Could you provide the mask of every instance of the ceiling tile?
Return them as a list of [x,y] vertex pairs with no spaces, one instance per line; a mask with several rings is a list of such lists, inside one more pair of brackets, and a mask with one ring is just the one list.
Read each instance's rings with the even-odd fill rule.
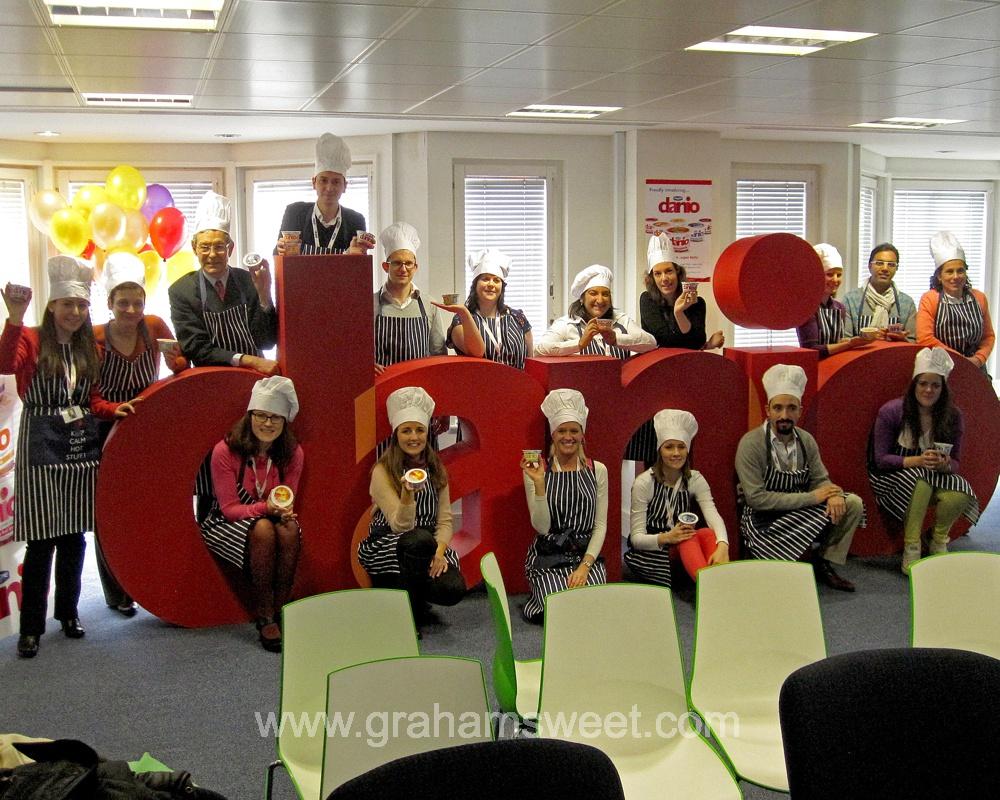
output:
[[450,101],[432,100],[411,108],[408,113],[419,115],[466,117],[491,117],[502,118],[511,111],[515,110],[515,106],[508,103],[482,103],[462,101]]
[[775,68],[790,60],[785,56],[771,56],[690,51],[670,53],[629,69],[629,72],[639,73],[717,77],[725,77],[755,73],[770,68]]
[[892,33],[941,19],[987,7],[989,3],[970,0],[894,0],[813,0],[767,18],[762,24],[795,27]]
[[823,83],[818,84],[814,83],[802,82],[797,89],[792,90],[788,96],[802,98],[829,101],[847,100],[865,102],[873,102],[920,93],[930,87],[903,86],[875,84]]
[[609,0],[432,0],[429,5],[439,8],[498,11],[514,11],[540,13],[571,14],[589,14],[606,5]]
[[591,17],[579,25],[550,39],[547,44],[558,46],[585,47],[605,47],[610,42],[626,42],[639,49],[661,51],[679,50],[704,40],[713,38],[727,32],[731,27],[725,24],[700,22],[696,19],[686,18],[669,25],[651,25],[648,20],[629,18],[601,17]]
[[925,91],[907,94],[905,97],[907,102],[926,102],[942,107],[980,103],[989,103],[1000,99],[1000,85],[995,90],[954,87],[931,89]]
[[552,94],[549,90],[509,87],[488,87],[460,85],[453,87],[433,99],[443,101],[500,103],[508,104],[513,108],[521,107],[530,104],[543,102]]
[[166,58],[127,56],[83,55],[73,55],[65,57],[73,75],[79,77],[91,77],[105,75],[112,75],[125,78],[160,77],[171,79],[199,79],[207,63],[204,59],[182,58]]
[[659,51],[652,50],[646,51],[635,49],[619,49],[596,46],[592,48],[566,47],[545,44],[532,47],[504,62],[502,66],[506,68],[523,69],[574,70],[608,72],[623,70],[649,61],[659,56]]
[[77,78],[77,85],[80,92],[95,93],[145,93],[168,94],[194,94],[198,87],[198,81],[191,79],[171,79],[154,77],[142,78],[133,78],[109,75],[102,76],[81,76]]
[[876,82],[885,84],[912,85],[942,87],[991,78],[997,75],[996,71],[983,68],[950,66],[941,64],[917,64],[859,79],[861,83]]
[[930,63],[940,63],[961,66],[977,67],[1000,70],[1000,47],[991,47],[986,49],[943,58]]
[[786,59],[783,63],[771,66],[754,73],[754,77],[788,79],[805,81],[842,83],[900,68],[902,64],[896,61],[851,60],[821,57],[816,55]]
[[312,102],[308,107],[309,112],[341,113],[345,114],[356,113],[368,115],[377,114],[384,114],[395,115],[402,114],[405,109],[412,105],[412,102],[404,100],[383,100],[325,97]]
[[970,82],[962,84],[960,88],[966,89],[995,90],[1000,90],[1000,77],[994,77]]
[[625,0],[601,12],[601,16],[632,17],[648,20],[664,20],[673,21],[687,17],[693,17],[704,22],[722,22],[738,27],[751,24],[764,17],[792,8],[800,3],[793,0],[700,0],[695,6],[688,0]]
[[553,91],[562,91],[604,77],[604,73],[571,71],[493,68],[482,72],[463,82],[463,85],[472,86],[516,88],[528,88],[547,89]]
[[575,91],[592,91],[601,92],[606,94],[615,92],[630,93],[647,93],[658,90],[659,96],[690,88],[701,83],[708,82],[703,79],[687,76],[676,77],[659,75],[645,75],[630,73],[618,73],[600,79],[579,87]]
[[[979,10],[973,10],[967,13],[912,26],[906,29],[906,33],[914,35],[949,37],[963,37],[971,39],[1000,39],[1000,5],[982,3]],[[923,4],[910,4],[919,6]]]
[[0,38],[0,53],[20,53],[51,54],[53,51],[42,28],[24,28],[10,29],[2,27],[3,34]]
[[78,107],[82,104],[74,93],[57,93],[5,92],[0,95],[0,110],[8,109],[13,110],[20,108],[55,108]]
[[441,84],[443,88],[475,74],[476,68],[450,67],[402,66],[361,63],[355,66],[339,80],[354,83],[402,83],[432,85]]
[[43,54],[17,54],[0,52],[0,74],[5,76],[50,75],[62,75],[62,71],[56,58],[52,56]]
[[315,82],[292,82],[245,80],[209,80],[200,85],[198,91],[200,96],[209,96],[279,98],[285,97],[292,98],[298,98],[300,103],[304,100],[318,94],[324,90],[326,84]]
[[364,5],[349,3],[320,3],[285,0],[281,2],[267,2],[263,0],[240,0],[226,27],[226,32],[265,34],[278,34],[302,36],[376,38],[383,36],[385,32],[411,12],[407,9],[396,6]]
[[586,89],[579,89],[553,95],[547,98],[545,102],[573,105],[590,105],[612,107],[627,107],[641,105],[661,98],[670,93],[670,88],[652,88],[644,92],[610,92],[590,91]]
[[458,42],[436,42],[432,47],[428,47],[426,42],[394,39],[384,41],[364,56],[363,63],[368,64],[435,66],[485,67],[518,52],[522,45]]
[[[224,111],[290,112],[299,110],[303,102],[302,98],[290,97],[264,97],[226,96],[199,96],[195,101],[195,108],[201,112]],[[224,122],[220,121],[220,128],[226,128]]]
[[348,66],[347,64],[330,62],[275,61],[224,59],[214,59],[212,63],[212,69],[208,78],[212,80],[230,80],[253,79],[260,80],[329,82]]
[[454,10],[429,8],[420,11],[394,33],[393,38],[406,40],[472,42],[519,44],[530,44],[585,18],[578,15],[552,14],[505,11]]
[[1000,101],[991,101],[965,105],[946,106],[941,109],[941,118],[960,119],[975,121],[989,120],[1000,122]]
[[857,59],[877,61],[894,61],[914,64],[966,53],[982,49],[987,45],[980,41],[969,39],[946,38],[905,35],[883,35],[856,42],[840,44],[821,51],[824,57],[832,59]]
[[104,53],[116,56],[130,56],[145,57],[151,54],[166,57],[189,58],[207,58],[214,37],[204,33],[168,31],[101,29],[57,28],[56,35],[65,54],[89,56],[95,53]]
[[409,105],[419,101],[427,99],[440,92],[442,87],[438,85],[425,85],[392,83],[388,84],[358,83],[337,83],[327,88],[320,99],[341,99],[360,100],[364,99],[404,101]]
[[273,61],[314,61],[348,63],[354,60],[376,41],[375,39],[315,36],[299,38],[279,35],[259,34],[224,34],[217,56],[221,58]]

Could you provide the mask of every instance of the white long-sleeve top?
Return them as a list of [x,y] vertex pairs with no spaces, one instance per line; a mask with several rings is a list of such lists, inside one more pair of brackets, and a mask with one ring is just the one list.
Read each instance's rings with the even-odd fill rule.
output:
[[[637,550],[658,550],[657,533],[647,533],[647,508],[654,495],[656,479],[653,474],[653,470],[649,469],[638,476],[632,485],[631,498],[629,541],[632,547]],[[729,543],[725,524],[718,512],[711,494],[710,486],[700,472],[691,470],[688,486],[688,491],[697,502],[704,516],[706,524],[716,535],[717,543]]]
[[[593,464],[596,480],[597,492],[594,527],[585,553],[596,559],[602,549],[607,527],[608,499],[608,471],[603,463],[594,460]],[[548,535],[551,525],[551,519],[546,495],[539,496],[535,494],[534,481],[524,474],[524,486],[532,526],[539,535]]]
[[[576,325],[587,322],[576,317],[563,316],[555,320],[535,344],[534,351],[536,356],[563,356],[580,354],[580,334]],[[626,333],[616,330],[617,346],[635,353],[641,353],[656,349],[656,339],[627,315],[616,313],[613,324],[625,327]],[[592,340],[600,347],[605,347],[604,338],[598,335]]]

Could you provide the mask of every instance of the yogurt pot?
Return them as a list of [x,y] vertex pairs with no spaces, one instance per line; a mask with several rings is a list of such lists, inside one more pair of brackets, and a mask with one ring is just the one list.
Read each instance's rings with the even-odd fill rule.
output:
[[246,268],[251,270],[258,266],[262,263],[263,259],[261,255],[254,252],[250,252],[243,257],[242,262]]
[[415,490],[423,486],[427,479],[428,474],[426,470],[421,468],[415,468],[406,471],[403,475],[403,481],[410,484]]
[[29,301],[32,295],[32,290],[30,287],[9,283],[5,287],[5,294],[12,300],[19,302]]
[[522,459],[528,463],[536,465],[540,464],[542,451],[538,449],[522,449]]
[[655,224],[658,220],[654,217],[655,218],[645,218],[645,233],[648,235],[653,235],[656,233]]
[[690,238],[692,242],[699,242],[703,241],[704,234],[705,232],[703,223],[698,222],[693,222],[689,224],[690,230]]
[[447,293],[442,295],[442,301],[444,305],[453,305],[457,304],[458,300],[458,293]]
[[682,285],[682,291],[685,293],[692,292],[697,294],[698,290],[698,283],[693,281],[685,281]]
[[690,240],[689,236],[690,229],[685,226],[676,226],[666,229],[672,245],[675,252],[688,252]]
[[292,507],[294,500],[294,494],[288,485],[277,485],[271,491],[269,497],[271,503],[280,509],[284,510]]
[[879,331],[878,327],[867,326],[860,329],[860,333],[864,339],[871,341],[875,339]]
[[712,229],[712,218],[702,218],[697,220],[704,225],[704,235],[711,235]]
[[376,237],[373,233],[367,232],[358,232],[357,237],[358,241],[365,247],[369,249],[374,248],[377,242]]
[[933,449],[936,450],[944,455],[949,455],[953,447],[952,443],[938,442],[933,442]]
[[613,326],[613,320],[605,318],[598,318],[596,321],[598,328],[602,330],[611,330]]
[[178,341],[174,339],[163,339],[159,338],[156,340],[159,352],[164,353],[171,351],[174,347],[178,345]]
[[677,516],[678,523],[689,525],[696,525],[698,521],[698,516],[691,512],[683,512]]
[[301,251],[301,231],[282,231],[282,236],[285,246],[285,255],[298,255]]

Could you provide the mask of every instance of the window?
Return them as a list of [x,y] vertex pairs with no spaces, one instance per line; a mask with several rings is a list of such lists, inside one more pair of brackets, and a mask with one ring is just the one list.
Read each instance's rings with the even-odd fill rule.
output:
[[556,170],[552,167],[517,169],[512,166],[457,165],[455,186],[463,189],[457,204],[460,210],[456,222],[456,261],[463,266],[456,278],[460,283],[460,297],[467,293],[472,281],[470,270],[466,267],[466,256],[488,247],[498,248],[512,258],[512,264],[505,294],[505,303],[524,312],[537,336],[547,328],[550,316],[549,307],[551,278],[549,264],[553,263],[552,246],[553,183]]
[[[0,241],[4,242],[4,281],[26,286],[32,286],[32,247],[35,230],[28,218],[28,204],[32,190],[27,170],[1,170],[0,175]],[[36,298],[29,309],[28,316],[34,313],[40,321],[39,309],[43,306]],[[6,308],[0,308],[0,313],[6,316]],[[39,283],[35,280],[34,285],[38,287]]]
[[895,181],[893,195],[893,230],[892,241],[900,253],[900,267],[895,278],[896,286],[918,303],[922,294],[928,290],[930,278],[935,268],[929,249],[929,237],[939,230],[950,230],[955,234],[965,250],[970,283],[982,291],[986,285],[988,214],[988,185],[922,184],[906,181]]
[[877,227],[876,211],[877,193],[877,183],[873,178],[862,177],[859,199],[859,226],[858,249],[858,286],[863,285],[867,280],[869,276],[867,268],[869,254],[876,243],[875,239]]
[[[809,217],[808,199],[810,192],[810,182],[805,180],[736,179],[736,238],[742,238],[769,233],[788,232],[808,240],[807,232]],[[798,346],[798,342],[794,329],[775,331],[760,329],[751,329],[735,326],[734,333],[734,342],[737,347],[784,345]]]

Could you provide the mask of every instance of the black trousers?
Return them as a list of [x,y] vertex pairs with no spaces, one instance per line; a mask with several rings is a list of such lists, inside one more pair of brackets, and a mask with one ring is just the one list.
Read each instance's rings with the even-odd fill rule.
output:
[[378,588],[393,588],[407,590],[414,613],[420,613],[424,602],[447,606],[456,605],[466,594],[466,586],[461,571],[450,565],[444,573],[433,579],[428,574],[432,558],[437,548],[437,541],[431,531],[424,529],[416,529],[402,535],[397,545],[397,552],[400,574],[384,574],[372,576],[373,585]]
[[132,602],[132,598],[126,593],[111,570],[107,562],[102,549],[99,536],[95,531],[96,556],[98,571],[106,603],[110,607],[114,607]]
[[44,633],[52,562],[54,553],[56,582],[55,601],[55,619],[62,621],[78,618],[78,603],[81,591],[81,579],[86,543],[84,533],[80,532],[27,543],[22,579],[22,600],[20,616],[20,634],[40,636]]

